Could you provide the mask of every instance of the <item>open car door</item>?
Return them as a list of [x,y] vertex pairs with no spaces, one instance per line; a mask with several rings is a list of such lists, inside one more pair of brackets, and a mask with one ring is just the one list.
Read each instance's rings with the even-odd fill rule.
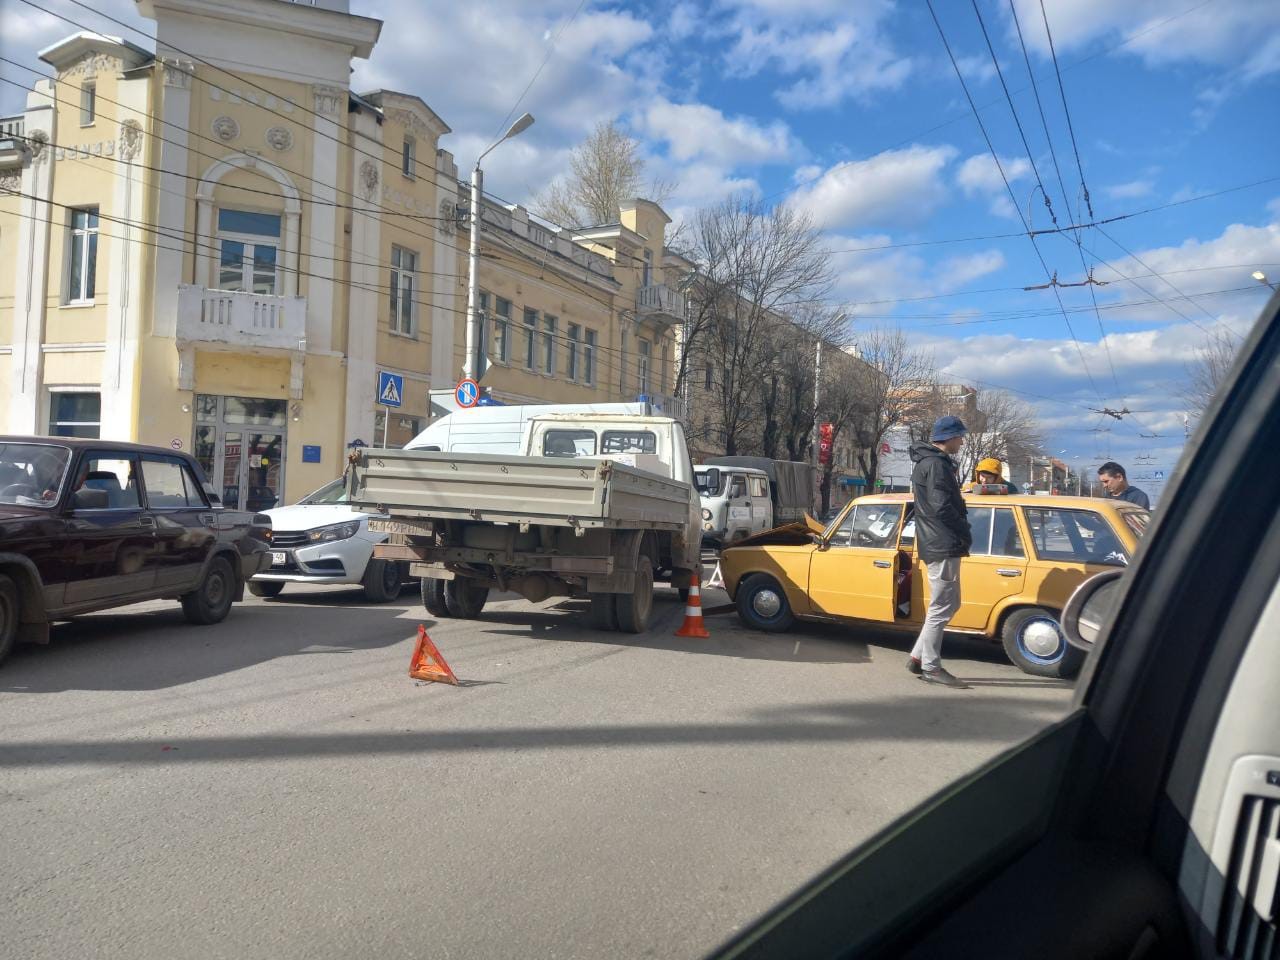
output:
[[714,954],[718,958],[912,957],[917,958],[1071,958],[1242,957],[1273,960],[1280,954],[1276,923],[1280,844],[1280,501],[1275,494],[1280,465],[1280,297],[1273,297],[1188,449],[1133,563],[1121,576],[1078,685],[1072,709],[1063,720],[946,789],[856,849]]

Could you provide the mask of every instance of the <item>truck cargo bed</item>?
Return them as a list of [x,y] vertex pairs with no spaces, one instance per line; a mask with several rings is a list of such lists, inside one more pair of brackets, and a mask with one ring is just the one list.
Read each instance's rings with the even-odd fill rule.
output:
[[663,529],[681,530],[688,526],[688,490],[683,483],[616,462],[597,459],[446,453],[391,449],[365,449],[356,456],[346,481],[353,508],[403,517],[539,524],[552,526]]

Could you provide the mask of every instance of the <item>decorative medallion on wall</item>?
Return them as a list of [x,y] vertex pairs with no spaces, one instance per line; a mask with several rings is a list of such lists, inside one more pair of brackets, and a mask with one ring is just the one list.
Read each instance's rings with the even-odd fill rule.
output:
[[444,233],[451,235],[454,233],[457,227],[457,209],[454,203],[444,199],[440,204],[439,210],[440,226]]
[[294,140],[293,134],[290,129],[282,126],[274,126],[267,131],[265,137],[267,143],[270,147],[279,152],[287,151],[292,147]]
[[47,133],[41,130],[34,130],[26,135],[26,140],[31,153],[31,160],[33,164],[40,164],[49,154],[48,146],[49,138]]
[[359,173],[363,193],[366,199],[373,200],[377,194],[379,179],[377,168],[371,160],[365,160],[361,165]]
[[229,116],[224,115],[216,118],[212,124],[212,128],[213,132],[218,139],[224,142],[229,142],[235,139],[239,136],[240,130],[238,122]]
[[127,162],[137,157],[141,148],[142,129],[139,121],[132,119],[127,119],[121,123],[118,144],[119,157]]
[[14,170],[0,173],[0,191],[11,192],[16,193],[21,191],[21,187],[22,175],[21,170]]

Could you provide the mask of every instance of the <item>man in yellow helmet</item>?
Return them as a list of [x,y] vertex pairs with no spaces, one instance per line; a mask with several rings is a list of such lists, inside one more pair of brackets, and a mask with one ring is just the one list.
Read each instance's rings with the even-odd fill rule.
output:
[[965,485],[964,492],[972,492],[975,485],[1003,485],[1005,494],[1013,493],[1013,486],[1001,476],[1001,462],[994,458],[985,458],[978,463],[975,469],[974,480]]

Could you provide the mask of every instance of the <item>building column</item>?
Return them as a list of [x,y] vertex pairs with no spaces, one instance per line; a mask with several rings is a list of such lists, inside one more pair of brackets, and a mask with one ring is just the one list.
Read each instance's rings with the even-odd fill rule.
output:
[[[194,67],[192,62],[162,56],[163,82],[160,134],[163,138],[159,151],[161,171],[158,184],[156,221],[162,245],[155,249],[155,272],[153,300],[152,334],[171,338],[176,335],[179,285],[183,282],[185,253],[191,240],[188,221],[187,198],[191,192],[188,183],[188,131],[191,114],[191,84]],[[195,283],[207,283],[207,277],[196,276]]]
[[[314,102],[312,150],[312,202],[309,212],[310,228],[306,248],[309,259],[307,283],[307,340],[313,350],[326,352],[332,349],[334,298],[334,284],[329,274],[337,274],[337,266],[332,259],[341,255],[336,241],[337,219],[337,191],[340,128],[337,121],[345,112],[348,92],[343,88],[315,84],[312,89]],[[286,295],[298,295],[297,273],[302,259],[299,255],[290,265],[293,270],[291,283],[286,272]]]
[[139,288],[147,239],[133,223],[145,219],[145,195],[144,170],[139,164],[143,151],[143,131],[147,116],[150,78],[120,81],[117,96],[119,103],[117,115],[121,120],[117,143],[118,168],[111,209],[118,221],[111,249],[108,284],[109,304],[101,385],[101,436],[105,439],[134,440],[138,438],[138,414],[143,291]]
[[464,241],[456,222],[456,204],[458,197],[458,185],[456,167],[449,151],[438,150],[436,155],[435,194],[438,220],[434,222],[431,295],[431,389],[447,389],[453,387],[461,375],[454,358],[455,336],[459,309],[465,310],[465,303],[459,306],[459,266],[462,261],[457,249]]
[[18,241],[14,296],[10,394],[7,432],[14,434],[45,433],[47,426],[40,410],[43,365],[42,356],[48,290],[50,218],[54,215],[49,201],[53,183],[53,167],[51,142],[55,142],[56,113],[52,106],[50,81],[41,81],[30,95],[24,121],[31,157],[22,174]]
[[[358,438],[373,446],[377,351],[377,326],[380,303],[379,284],[386,284],[382,277],[380,247],[380,215],[378,208],[381,175],[377,164],[371,159],[355,154],[350,191],[355,201],[352,213],[351,251],[351,282],[347,328],[344,444]],[[380,129],[372,115],[364,110],[352,115],[354,122],[353,137],[363,142],[376,142]]]

